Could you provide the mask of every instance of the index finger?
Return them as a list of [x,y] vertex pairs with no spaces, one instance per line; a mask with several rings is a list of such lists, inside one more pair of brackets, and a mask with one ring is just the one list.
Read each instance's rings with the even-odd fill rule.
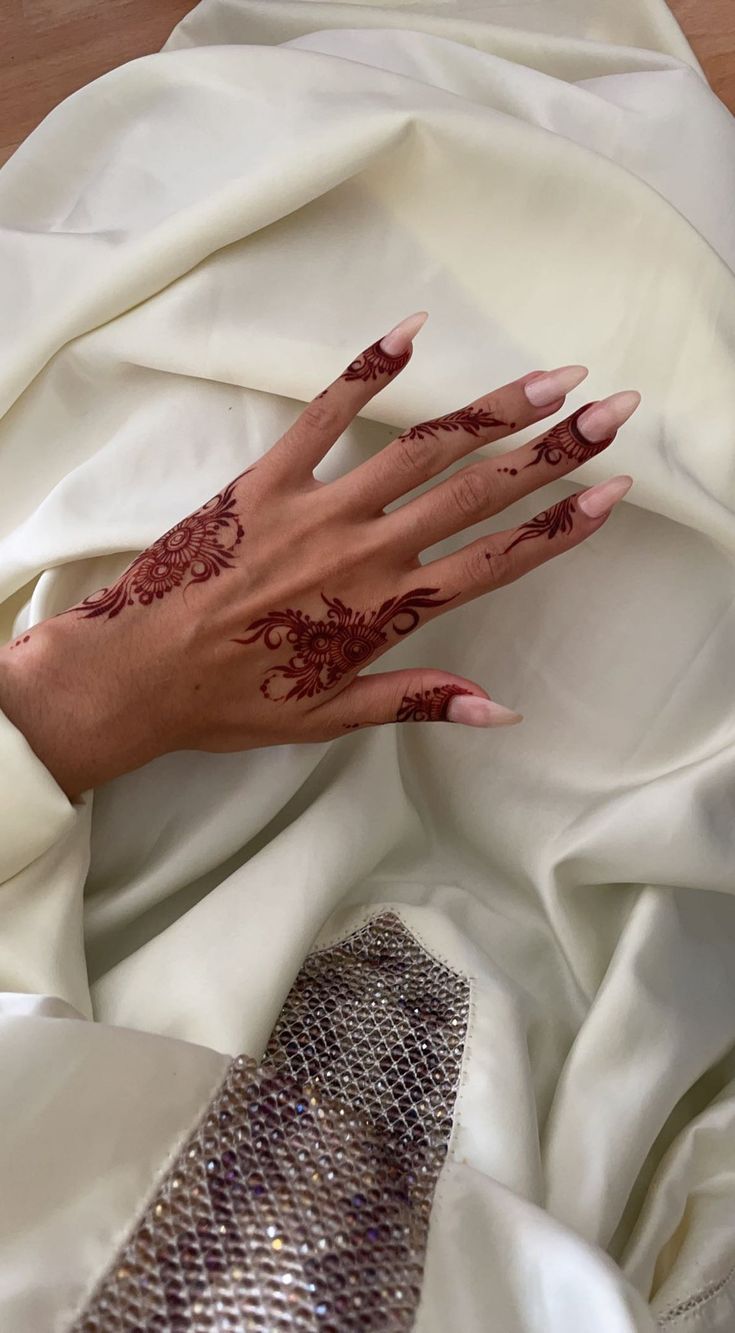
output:
[[428,317],[428,312],[417,312],[403,320],[380,339],[361,352],[340,375],[308,404],[268,454],[269,462],[289,475],[309,476],[362,408],[403,370],[411,358],[413,340]]

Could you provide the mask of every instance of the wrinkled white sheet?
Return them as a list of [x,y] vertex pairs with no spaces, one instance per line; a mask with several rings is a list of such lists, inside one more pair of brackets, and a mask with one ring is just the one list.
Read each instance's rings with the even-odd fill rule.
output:
[[[0,173],[0,514],[0,597],[7,636],[108,582],[134,554],[268,448],[297,412],[358,351],[415,308],[431,311],[409,369],[365,409],[321,471],[333,477],[411,423],[451,409],[527,370],[582,360],[591,367],[585,398],[637,386],[644,402],[613,448],[583,467],[573,485],[629,470],[636,486],[596,539],[495,595],[437,620],[392,652],[391,664],[428,664],[470,675],[527,718],[522,727],[485,735],[450,727],[381,728],[326,745],[229,756],[174,754],[70,806],[16,731],[0,718],[0,1016],[1,1327],[11,1333],[67,1330],[222,1075],[229,1053],[259,1053],[310,946],[390,902],[431,947],[473,978],[473,1014],[452,1146],[434,1207],[417,1329],[474,1333],[650,1333],[657,1320],[688,1333],[724,1333],[735,1324],[735,961],[733,778],[735,299],[735,132],[662,0],[573,0],[372,4],[204,0],[159,54],[117,69],[59,106]],[[534,496],[503,517],[503,526],[539,509]]]

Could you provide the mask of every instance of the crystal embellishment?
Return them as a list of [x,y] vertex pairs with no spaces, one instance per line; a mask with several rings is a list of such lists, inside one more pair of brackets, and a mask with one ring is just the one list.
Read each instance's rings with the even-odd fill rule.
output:
[[390,1333],[411,1328],[417,1310],[433,1192],[448,1146],[469,1012],[469,982],[425,952],[395,914],[377,916],[345,940],[308,956],[284,1005],[262,1063],[237,1056],[207,1111],[75,1325],[74,1333],[351,1333]]

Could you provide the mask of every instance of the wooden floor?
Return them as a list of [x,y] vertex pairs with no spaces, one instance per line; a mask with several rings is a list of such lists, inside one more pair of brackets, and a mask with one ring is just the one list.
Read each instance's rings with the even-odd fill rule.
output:
[[195,6],[195,0],[0,0],[0,164],[4,161],[55,105],[79,88],[118,65],[159,49],[182,17]]
[[[0,163],[4,162],[51,108],[75,90],[119,64],[159,49],[179,19],[194,6],[194,0],[0,0]],[[735,112],[735,0],[669,0],[717,95]]]

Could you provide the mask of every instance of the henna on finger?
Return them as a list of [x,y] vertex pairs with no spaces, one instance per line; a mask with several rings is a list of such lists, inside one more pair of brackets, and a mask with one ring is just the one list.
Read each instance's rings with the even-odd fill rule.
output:
[[539,439],[524,447],[531,450],[535,456],[526,463],[519,466],[499,465],[496,471],[516,477],[519,472],[542,463],[554,467],[563,464],[565,468],[580,466],[608,447],[614,441],[615,433],[598,442],[592,442],[583,436],[577,425],[578,418],[594,404],[587,403],[569,418],[555,425]]
[[[388,642],[387,628],[400,636],[410,633],[420,622],[420,609],[443,606],[454,598],[437,598],[438,588],[417,588],[401,596],[389,598],[375,611],[356,611],[346,606],[338,597],[330,598],[321,594],[328,611],[323,619],[314,620],[308,613],[295,609],[275,611],[253,622],[248,628],[247,637],[232,640],[245,646],[261,640],[268,649],[277,650],[286,642],[292,646],[289,661],[270,668],[266,673],[260,687],[261,693],[270,700],[280,702],[289,700],[310,698],[334,687],[347,675],[366,665]],[[276,681],[295,682],[284,694],[271,693]]]
[[[359,380],[365,382],[376,380],[385,375],[393,375],[405,367],[411,357],[412,349],[411,344],[399,355],[391,355],[382,348],[379,339],[352,361],[335,382]],[[315,401],[322,399],[334,385],[329,385],[316,395]]]
[[[576,494],[568,496],[522,525],[519,529],[514,539],[502,554],[506,554],[521,542],[545,536],[551,541],[558,533],[567,534],[573,530],[576,507]],[[487,559],[492,563],[493,556],[488,552]]]
[[[488,517],[548,479],[538,465],[544,463],[552,475],[555,468],[564,474],[586,462],[609,446],[615,438],[616,423],[633,410],[632,401],[638,394],[617,394],[599,403],[586,404],[567,419],[550,428],[540,437],[497,459],[484,460],[451,476],[395,510],[387,516],[398,540],[404,542],[411,555],[418,553],[473,523]],[[515,429],[516,421],[503,422],[496,407],[486,416],[474,404],[456,413],[418,426],[400,436],[386,451],[388,455],[393,446],[437,436],[441,425],[446,422],[450,431],[462,431],[468,440],[474,436],[486,441],[492,433],[492,423],[508,432]],[[416,469],[418,479],[437,474],[441,465],[448,465],[457,451],[455,442],[442,447],[421,445],[427,453],[423,468],[420,452]],[[598,431],[594,439],[588,439],[577,422],[601,411],[606,431]]]
[[[571,494],[521,526],[514,539],[502,554],[506,554],[521,542],[544,535],[551,541],[560,531],[564,536],[573,530],[575,516],[578,510],[588,522],[606,519],[615,505],[626,495],[633,483],[633,478],[622,474],[586,490]],[[488,553],[487,558],[491,564],[493,556]]]
[[539,440],[531,445],[535,456],[525,467],[535,466],[543,461],[554,467],[565,460],[575,467],[585,463],[609,446],[615,438],[614,434],[598,442],[589,441],[582,434],[577,425],[578,418],[593,404],[589,403],[583,406],[568,419],[557,424]]
[[[354,418],[361,406],[376,394],[407,365],[412,355],[413,340],[427,319],[427,312],[419,312],[405,318],[351,361],[338,377],[315,396],[271,451],[272,459],[293,475],[294,465],[298,468],[307,464],[311,470],[318,464]],[[330,393],[334,397],[335,413],[326,426],[324,422],[315,421],[308,410]]]
[[627,494],[633,484],[632,476],[621,475],[585,490],[572,493],[515,528],[503,530],[472,542],[449,555],[423,565],[424,577],[444,588],[458,589],[458,597],[465,600],[479,596],[512,582],[549,560],[569,550],[593,535],[604,525],[614,508]]
[[[510,382],[494,392],[439,417],[417,422],[403,431],[372,458],[335,483],[344,493],[350,492],[362,508],[379,507],[383,510],[394,501],[409,494],[416,486],[438,475],[479,444],[489,444],[540,418],[542,409],[529,403],[520,380]],[[411,501],[399,511],[401,523],[426,511],[433,503],[431,493]]]
[[359,380],[367,382],[378,379],[385,375],[392,375],[403,369],[410,359],[412,350],[411,344],[401,353],[393,355],[385,351],[380,345],[380,341],[376,341],[356,358],[346,369],[340,378],[349,381]]
[[436,436],[441,431],[454,432],[463,430],[475,438],[479,435],[483,429],[499,426],[506,427],[510,430],[514,429],[516,423],[507,421],[496,415],[491,409],[469,405],[438,418],[416,424],[402,434],[401,438],[414,439],[422,439],[428,436]]
[[447,712],[451,699],[459,695],[471,695],[472,691],[454,684],[444,684],[410,695],[404,695],[396,715],[396,722],[417,721],[437,721],[446,720]]

